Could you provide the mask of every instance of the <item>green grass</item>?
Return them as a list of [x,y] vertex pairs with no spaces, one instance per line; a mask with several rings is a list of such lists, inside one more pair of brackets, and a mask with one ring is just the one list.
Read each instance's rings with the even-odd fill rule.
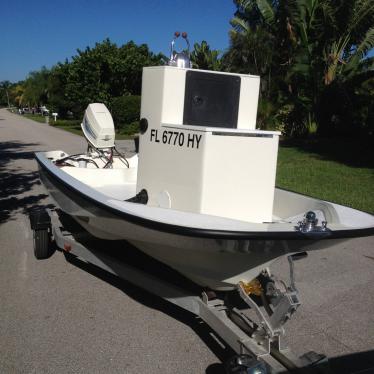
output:
[[[54,127],[59,128],[66,131],[70,132],[77,135],[83,136],[83,133],[80,125],[67,125],[69,126],[57,124],[55,125],[51,125]],[[124,134],[116,134],[115,139],[118,140],[133,139],[133,136],[128,135]]]
[[[67,120],[57,119],[56,122],[53,119],[53,117],[49,117],[49,125],[73,133],[73,134],[83,136],[80,124],[82,122],[78,120]],[[46,123],[46,117],[41,116],[40,114],[24,114],[23,116],[25,117],[41,123]],[[126,134],[116,134],[116,140],[132,139],[133,136]]]
[[[49,124],[52,126],[70,132],[77,135],[83,136],[83,133],[80,124],[61,124],[57,121],[55,125],[53,122]],[[118,140],[131,139],[134,137],[129,135],[123,134],[116,134],[115,139]]]
[[373,152],[369,144],[347,140],[333,139],[335,140],[323,140],[286,143],[282,142],[278,155],[277,186],[351,207],[369,212],[374,213],[374,162]]
[[43,116],[39,114],[40,115],[36,114],[26,114],[22,115],[23,117],[34,120],[35,121],[42,123],[46,123],[46,117]]

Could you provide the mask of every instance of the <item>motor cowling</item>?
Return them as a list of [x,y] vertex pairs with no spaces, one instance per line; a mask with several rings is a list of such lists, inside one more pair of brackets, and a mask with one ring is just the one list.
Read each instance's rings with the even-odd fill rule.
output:
[[110,148],[114,147],[115,135],[114,124],[113,119],[109,111],[106,106],[102,103],[90,103],[87,108],[81,125],[84,135],[89,143],[98,149],[103,149]]

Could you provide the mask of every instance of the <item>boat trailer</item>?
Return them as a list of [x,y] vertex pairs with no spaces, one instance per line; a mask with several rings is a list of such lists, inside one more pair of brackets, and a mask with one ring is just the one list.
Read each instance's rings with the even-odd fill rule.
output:
[[284,325],[300,305],[294,277],[294,261],[306,257],[307,253],[301,252],[288,256],[290,271],[290,284],[275,278],[266,268],[260,276],[250,283],[238,283],[236,292],[230,291],[236,297],[230,298],[226,297],[228,293],[202,290],[200,294],[192,294],[177,286],[146,272],[95,249],[89,248],[75,239],[72,233],[66,230],[60,219],[58,210],[45,209],[31,212],[30,220],[34,241],[34,253],[37,259],[49,258],[53,252],[51,245],[53,239],[57,247],[63,251],[138,286],[147,284],[146,291],[163,298],[200,318],[237,354],[225,364],[226,372],[232,374],[278,374],[282,373],[325,374],[329,373],[327,357],[311,351],[297,358],[288,348],[282,347],[282,337],[284,333]]

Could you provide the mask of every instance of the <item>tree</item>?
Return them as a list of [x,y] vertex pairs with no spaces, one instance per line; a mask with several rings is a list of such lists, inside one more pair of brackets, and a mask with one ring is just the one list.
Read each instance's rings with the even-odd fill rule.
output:
[[87,47],[84,51],[78,50],[78,55],[74,56],[69,68],[68,76],[66,84],[66,96],[71,103],[74,103],[74,112],[82,112],[89,102],[102,102],[109,105],[111,98],[131,94],[136,95],[140,94],[142,70],[144,66],[160,65],[163,60],[163,56],[153,54],[145,44],[138,46],[131,41],[119,48],[107,38],[101,43],[96,43],[94,48]]
[[10,92],[11,104],[12,102],[15,106],[20,107],[23,105],[24,89],[23,82],[19,82],[12,85]]
[[72,60],[58,63],[50,69],[44,67],[39,70],[30,73],[25,81],[14,84],[7,82],[0,82],[0,105],[8,105],[8,95],[10,101],[20,105],[36,106],[47,105],[51,111],[57,111],[60,117],[64,118],[71,111],[75,116],[80,118],[87,105],[93,102],[104,102],[109,108],[113,98],[129,95],[139,95],[141,90],[142,67],[146,66],[163,65],[166,60],[165,56],[151,52],[146,44],[138,45],[131,41],[119,47],[107,39],[100,43],[96,43],[93,48],[88,47],[84,50],[77,50],[77,55],[73,56]]
[[74,110],[74,103],[68,97],[66,90],[69,77],[70,65],[67,60],[63,63],[59,63],[51,69],[48,81],[49,106],[51,111],[58,113],[60,118],[65,118],[68,112]]
[[7,80],[5,81],[0,82],[0,106],[6,106],[10,107],[10,98],[9,98],[11,86],[12,85],[10,81]]
[[215,50],[211,50],[207,42],[204,40],[200,43],[194,43],[194,48],[191,54],[191,59],[194,68],[206,70],[221,70],[221,61],[219,58],[219,51]]
[[155,54],[149,50],[149,48],[145,43],[138,46],[132,41],[130,41],[119,48],[119,54],[120,64],[118,70],[118,76],[121,83],[118,88],[118,92],[112,96],[120,96],[127,93],[133,95],[140,95],[141,91],[142,71],[143,67],[164,65],[167,59],[162,53]]
[[287,2],[264,0],[235,0],[237,11],[232,21],[231,42],[230,48],[224,59],[226,67],[232,71],[241,71],[246,68],[262,76],[261,99],[270,101],[276,111],[269,114],[273,117],[281,116],[286,123],[286,133],[297,135],[317,130],[321,132],[338,118],[339,128],[352,126],[354,122],[352,115],[347,115],[348,109],[341,113],[343,98],[352,113],[351,105],[360,86],[373,78],[373,58],[368,58],[368,53],[374,46],[374,4],[372,0],[291,0]]
[[29,74],[23,85],[24,91],[22,101],[25,104],[29,106],[37,106],[44,105],[48,103],[48,83],[50,72],[46,67],[42,67],[42,69],[38,71],[34,71]]

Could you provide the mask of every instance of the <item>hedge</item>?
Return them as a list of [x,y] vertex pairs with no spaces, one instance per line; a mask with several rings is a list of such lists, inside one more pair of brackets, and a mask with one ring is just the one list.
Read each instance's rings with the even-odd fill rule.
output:
[[116,97],[111,100],[110,107],[114,122],[115,127],[118,132],[125,133],[131,133],[136,132],[136,126],[133,124],[139,121],[140,113],[140,104],[141,100],[140,96],[132,95],[128,96],[124,96]]

